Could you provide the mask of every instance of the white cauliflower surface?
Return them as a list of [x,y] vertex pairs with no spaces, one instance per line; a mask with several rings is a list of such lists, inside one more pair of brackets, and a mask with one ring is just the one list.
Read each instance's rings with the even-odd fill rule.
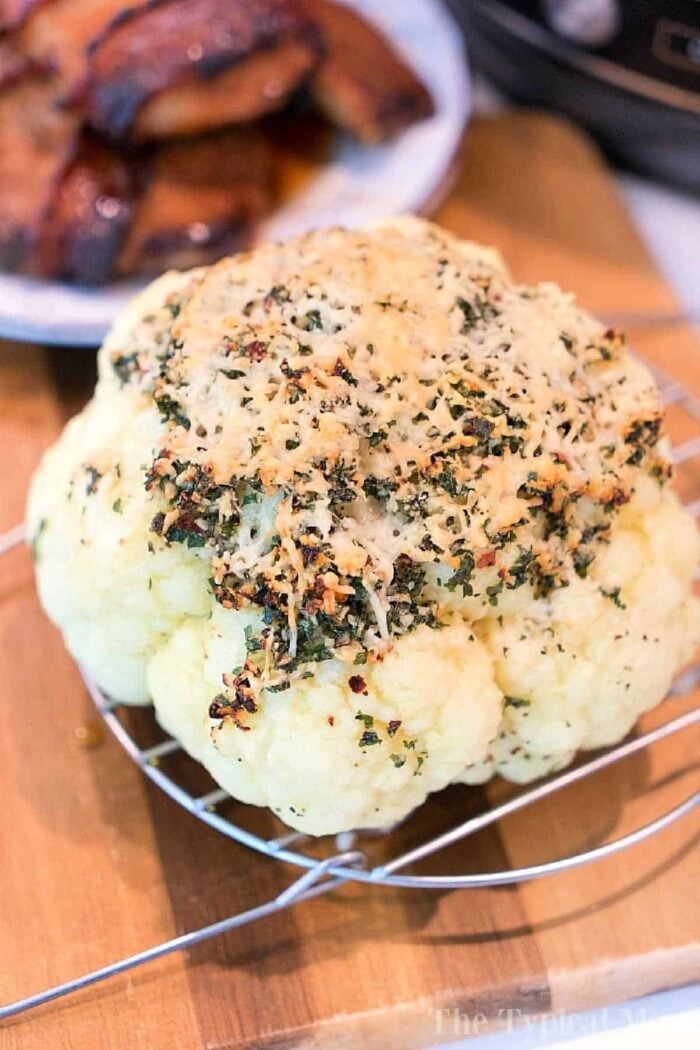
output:
[[524,782],[567,764],[578,750],[614,743],[662,696],[698,641],[698,609],[690,587],[698,556],[698,535],[673,495],[658,394],[648,371],[627,353],[621,335],[604,329],[554,285],[515,285],[497,255],[418,220],[400,220],[366,231],[325,230],[234,257],[207,269],[163,276],[132,303],[103,345],[96,395],[46,455],[33,482],[28,512],[41,600],[72,652],[106,693],[126,703],[153,703],[160,722],[236,799],[271,808],[288,824],[314,834],[391,824],[451,781],[481,782],[496,773]]

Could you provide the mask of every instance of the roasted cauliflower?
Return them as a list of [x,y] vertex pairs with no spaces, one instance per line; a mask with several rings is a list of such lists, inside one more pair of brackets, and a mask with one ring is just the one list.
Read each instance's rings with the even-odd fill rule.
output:
[[316,834],[391,824],[451,781],[480,782],[497,773],[515,781],[527,781],[567,764],[578,750],[614,743],[662,696],[698,641],[698,608],[690,587],[698,555],[698,535],[669,487],[670,463],[657,390],[649,371],[626,351],[621,334],[606,330],[553,284],[515,285],[498,256],[419,220],[400,220],[362,232],[328,229],[227,259],[208,269],[164,276],[137,298],[116,324],[100,353],[100,375],[94,398],[46,455],[34,479],[28,513],[41,599],[75,657],[108,695],[133,704],[153,703],[160,723],[238,800],[272,808],[288,825]]

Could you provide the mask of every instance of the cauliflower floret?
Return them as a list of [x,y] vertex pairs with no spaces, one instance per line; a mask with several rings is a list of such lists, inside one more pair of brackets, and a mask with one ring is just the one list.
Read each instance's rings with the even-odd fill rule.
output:
[[670,492],[660,499],[654,485],[642,479],[639,493],[623,511],[607,545],[584,579],[576,578],[545,602],[532,602],[526,612],[479,621],[474,630],[493,656],[495,678],[505,697],[503,721],[486,761],[475,763],[458,778],[467,783],[481,783],[496,772],[514,781],[526,782],[567,765],[578,750],[607,746],[624,737],[641,715],[667,694],[676,670],[691,657],[700,633],[699,608],[689,589],[700,552],[697,531]]
[[193,552],[164,548],[147,555],[147,537],[154,512],[137,469],[139,458],[156,437],[157,414],[124,401],[104,405],[100,397],[67,426],[63,440],[47,454],[36,477],[29,506],[28,519],[38,563],[37,582],[42,603],[62,629],[68,649],[86,668],[98,670],[100,684],[107,693],[129,703],[149,703],[146,676],[148,660],[184,619],[210,614],[206,563]]
[[[242,733],[232,721],[219,722],[208,715],[211,698],[220,688],[223,674],[245,659],[245,628],[259,628],[254,616],[217,609],[210,620],[182,625],[150,662],[148,680],[158,719],[236,799],[272,808],[285,822],[317,836],[345,829],[389,826],[458,776],[466,761],[482,757],[501,721],[502,695],[493,679],[493,663],[486,647],[476,640],[465,623],[455,623],[436,633],[423,626],[400,640],[384,661],[360,669],[362,673],[352,676],[339,660],[323,663],[314,678],[297,682],[284,692],[268,695],[256,717],[254,730]],[[352,678],[356,693],[347,685]]]
[[228,259],[209,269],[161,277],[126,310],[101,349],[96,396],[45,457],[33,481],[28,510],[40,598],[76,658],[102,689],[121,702],[152,703],[163,726],[237,799],[273,809],[287,824],[315,835],[392,824],[450,782],[480,783],[495,774],[523,782],[562,767],[580,750],[612,744],[661,698],[699,640],[700,622],[691,584],[698,558],[698,533],[667,485],[670,468],[658,394],[649,372],[625,351],[623,338],[599,325],[554,285],[517,286],[496,254],[414,219],[360,231],[326,230]]

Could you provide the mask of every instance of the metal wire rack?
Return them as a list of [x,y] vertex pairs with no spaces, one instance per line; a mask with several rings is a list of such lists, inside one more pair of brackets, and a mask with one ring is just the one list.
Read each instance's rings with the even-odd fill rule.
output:
[[[671,809],[632,832],[579,853],[530,866],[494,872],[437,875],[405,874],[405,870],[508,816],[605,769],[671,735],[700,724],[699,707],[612,748],[594,758],[544,780],[499,805],[473,816],[376,866],[369,866],[367,842],[379,834],[390,843],[393,831],[344,833],[332,839],[318,840],[294,831],[268,838],[245,825],[252,808],[234,802],[226,792],[218,787],[200,793],[192,792],[186,764],[198,765],[184,754],[179,743],[168,736],[147,747],[138,743],[130,718],[131,709],[105,696],[81,667],[81,673],[94,704],[114,736],[147,777],[190,814],[233,840],[264,854],[302,869],[302,873],[283,893],[257,907],[170,940],[79,977],[0,1008],[0,1021],[177,951],[185,950],[202,942],[352,882],[412,889],[461,889],[512,884],[555,874],[610,856],[649,838],[691,812],[700,802],[700,792],[696,792]],[[666,406],[685,417],[684,433],[692,424],[692,434],[674,447],[673,457],[687,509],[700,518],[700,401],[676,381],[647,362],[654,372]],[[686,695],[700,683],[700,660],[675,680],[670,695]],[[26,540],[22,525],[0,536],[0,555],[10,552]]]

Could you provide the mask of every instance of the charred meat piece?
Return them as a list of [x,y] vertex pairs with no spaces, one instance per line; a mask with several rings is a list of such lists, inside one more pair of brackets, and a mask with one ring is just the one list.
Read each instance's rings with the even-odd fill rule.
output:
[[0,90],[0,267],[11,270],[20,269],[26,264],[27,254],[49,202],[53,185],[77,136],[77,124],[74,119],[59,111],[53,105],[54,87],[49,78],[31,76]]
[[6,40],[0,39],[0,92],[6,91],[19,81],[30,68],[30,63],[28,59],[16,51]]
[[88,284],[104,283],[113,275],[122,244],[131,225],[141,182],[146,178],[145,165],[138,159],[132,161],[89,134],[82,134],[74,153],[65,165],[54,186],[51,201],[40,222],[28,267],[34,275]]
[[157,147],[151,179],[137,207],[135,219],[119,260],[119,270],[125,274],[152,275],[169,266],[184,269],[201,264],[250,244],[253,224],[270,211],[274,191],[272,154],[266,138],[254,129],[236,128]]
[[299,0],[300,8],[321,29],[325,58],[312,76],[311,89],[316,100],[334,122],[350,131],[364,142],[375,143],[387,140],[408,126],[433,115],[434,106],[429,92],[396,52],[390,42],[363,18],[344,5],[327,0]]
[[209,80],[190,81],[163,92],[146,104],[136,122],[134,136],[139,140],[189,134],[229,124],[246,123],[283,106],[288,97],[307,73],[314,60],[312,51],[298,40],[288,40],[272,50],[260,50],[240,65],[231,68]]
[[70,104],[100,131],[114,138],[159,138],[205,130],[228,123],[244,123],[282,106],[291,92],[318,61],[318,35],[313,25],[300,14],[293,0],[151,0],[144,7],[126,11],[112,21],[90,47],[85,76],[70,97]]
[[37,7],[48,0],[0,0],[0,29],[5,30],[13,29],[22,23],[32,9]]
[[99,34],[112,19],[126,8],[135,8],[146,0],[4,0],[5,5],[23,9],[14,22],[17,27],[15,37],[18,48],[34,62],[53,72],[56,76],[57,93],[65,94],[85,72],[87,44]]

